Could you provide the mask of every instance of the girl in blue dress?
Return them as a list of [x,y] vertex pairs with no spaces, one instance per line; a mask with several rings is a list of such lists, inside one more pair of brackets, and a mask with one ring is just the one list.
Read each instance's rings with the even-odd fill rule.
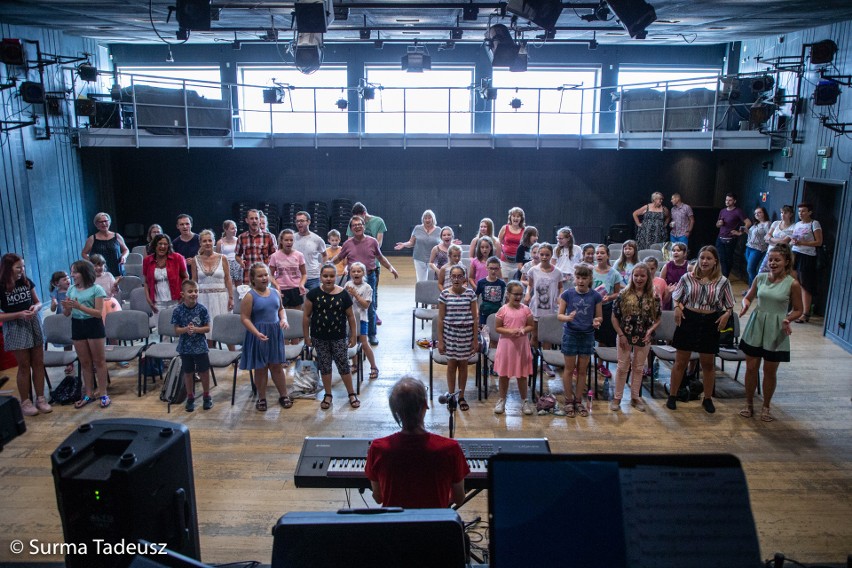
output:
[[292,407],[293,403],[288,394],[283,366],[286,360],[282,330],[289,327],[284,309],[281,304],[280,296],[276,291],[269,288],[269,270],[265,264],[258,262],[249,267],[251,289],[242,300],[240,308],[241,320],[246,329],[246,333],[240,365],[241,370],[253,369],[258,396],[255,408],[259,411],[266,411],[267,370],[271,373],[273,382],[278,390],[279,396],[278,402],[284,409]]

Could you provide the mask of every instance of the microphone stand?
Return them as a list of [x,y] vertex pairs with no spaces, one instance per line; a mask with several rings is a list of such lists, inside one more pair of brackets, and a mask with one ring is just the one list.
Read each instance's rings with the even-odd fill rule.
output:
[[449,412],[449,437],[454,438],[455,423],[454,416],[458,406],[458,402],[457,398],[460,392],[460,391],[452,393],[447,393],[444,398],[446,398],[446,405]]

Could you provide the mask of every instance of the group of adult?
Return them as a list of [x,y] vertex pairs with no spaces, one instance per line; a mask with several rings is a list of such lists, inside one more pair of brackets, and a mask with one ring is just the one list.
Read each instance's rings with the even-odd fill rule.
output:
[[[792,270],[801,287],[803,314],[794,321],[801,324],[809,321],[813,298],[818,286],[817,254],[823,243],[823,232],[819,222],[813,219],[813,205],[803,202],[796,207],[800,221],[796,222],[793,206],[787,205],[781,206],[779,219],[773,222],[764,206],[756,206],[750,218],[737,204],[737,196],[728,192],[725,197],[725,207],[719,211],[716,224],[718,231],[715,243],[721,266],[721,272],[727,279],[730,275],[740,237],[746,235],[745,252],[747,283],[750,287],[759,273],[768,272],[768,252],[780,243],[790,245],[793,253]],[[633,218],[636,225],[636,242],[639,250],[650,248],[652,244],[666,241],[687,243],[695,222],[691,207],[683,202],[680,195],[676,193],[671,196],[671,210],[663,205],[664,196],[656,191],[651,197],[651,202],[633,212]],[[667,226],[671,230],[667,238]]]

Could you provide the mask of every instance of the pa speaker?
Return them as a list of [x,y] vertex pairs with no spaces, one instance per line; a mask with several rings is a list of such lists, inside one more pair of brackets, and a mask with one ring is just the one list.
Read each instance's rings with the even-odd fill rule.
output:
[[[271,568],[338,568],[342,566],[379,568],[404,567],[409,568],[462,568],[465,564],[465,545],[463,524],[457,512],[451,509],[429,509],[407,510],[389,508],[382,510],[341,510],[337,512],[290,512],[281,517],[272,531],[274,539]],[[333,543],[333,546],[322,546],[317,543]]]
[[19,94],[24,102],[32,104],[41,104],[45,102],[45,91],[44,86],[40,83],[28,81],[20,83]]
[[3,446],[16,437],[22,434],[26,431],[26,427],[21,409],[20,403],[17,398],[9,396],[0,396],[0,450],[2,450]]
[[51,457],[56,496],[67,550],[65,561],[67,568],[123,568],[129,565],[141,538],[195,559],[200,557],[189,430],[184,425],[149,419],[106,419],[81,425],[54,452]]
[[177,0],[176,9],[176,15],[180,28],[187,30],[211,30],[211,0]]

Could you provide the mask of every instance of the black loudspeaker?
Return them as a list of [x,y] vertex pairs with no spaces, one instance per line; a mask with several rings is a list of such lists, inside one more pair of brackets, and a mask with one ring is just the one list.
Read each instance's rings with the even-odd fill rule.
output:
[[26,427],[21,409],[20,403],[17,398],[9,396],[0,396],[0,451],[2,451],[3,446],[16,437],[22,434],[26,431]]
[[177,0],[176,7],[176,17],[181,28],[187,30],[211,30],[211,0]]
[[338,568],[342,566],[379,568],[404,566],[408,568],[461,568],[465,566],[464,526],[457,512],[451,509],[430,509],[408,510],[391,509],[343,510],[336,512],[290,512],[281,517],[272,531],[274,539],[271,568]]
[[51,456],[52,469],[65,543],[70,544],[65,559],[67,568],[124,568],[131,563],[139,539],[163,545],[169,549],[195,559],[200,559],[200,555],[189,430],[184,425],[149,419],[106,419],[83,424],[66,439]]
[[45,102],[45,91],[44,86],[40,83],[27,81],[21,83],[19,89],[19,94],[24,102],[32,104],[41,104]]

